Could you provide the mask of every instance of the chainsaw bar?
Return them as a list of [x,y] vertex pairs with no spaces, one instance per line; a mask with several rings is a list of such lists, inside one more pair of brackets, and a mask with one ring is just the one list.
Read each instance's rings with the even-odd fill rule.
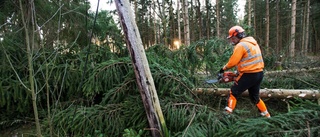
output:
[[205,81],[207,82],[206,83],[210,84],[215,83],[219,82],[218,81],[217,79],[210,79]]

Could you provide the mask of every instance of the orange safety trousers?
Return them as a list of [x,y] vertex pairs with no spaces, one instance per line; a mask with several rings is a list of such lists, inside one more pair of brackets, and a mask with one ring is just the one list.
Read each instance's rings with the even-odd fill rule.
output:
[[[228,103],[226,108],[225,109],[228,113],[232,113],[232,112],[236,106],[237,100],[232,94],[231,92],[227,101],[227,103]],[[261,115],[269,118],[270,117],[270,113],[267,110],[267,108],[264,102],[260,99],[258,103],[256,105],[259,110],[262,113],[260,113]]]
[[236,106],[237,100],[235,96],[234,97],[230,91],[229,97],[227,101],[227,107],[224,109],[229,113],[231,113],[234,109]]
[[266,117],[270,117],[270,115],[268,111],[267,110],[265,103],[260,99],[258,103],[256,105],[261,113],[261,115]]
[[[233,96],[231,92],[230,91],[229,97],[227,101],[228,104],[225,109],[227,112],[228,113],[232,113],[232,112],[236,106],[237,102],[237,101],[236,97]],[[260,99],[258,103],[256,105],[259,110],[261,115],[269,118],[270,117],[270,113],[268,111],[266,106],[262,100]]]

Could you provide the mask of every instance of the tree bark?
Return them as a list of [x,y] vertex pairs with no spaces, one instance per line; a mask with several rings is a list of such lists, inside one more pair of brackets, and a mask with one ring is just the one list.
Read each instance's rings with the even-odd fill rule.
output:
[[306,22],[305,27],[306,25],[305,30],[306,30],[305,33],[305,43],[303,44],[304,46],[304,55],[307,55],[308,51],[309,37],[309,27],[310,21],[309,23],[310,11],[310,0],[307,0],[306,9],[307,7],[306,14]]
[[209,0],[204,1],[206,2],[206,36],[208,41],[210,38],[210,18],[209,14],[210,10],[209,8],[210,8],[209,4],[210,4]]
[[281,0],[277,0],[276,3],[276,23],[277,21],[276,26],[276,44],[277,42],[276,49],[276,55],[279,55],[280,51],[280,17],[279,13],[280,15],[280,10],[279,5]]
[[180,19],[180,0],[177,0],[177,14],[178,18],[177,16],[178,30],[178,34],[179,44],[181,41],[181,32]]
[[217,22],[216,27],[217,37],[220,38],[220,30],[219,32],[220,28],[220,11],[219,4],[219,0],[216,0],[216,13],[217,17],[216,18]]
[[151,131],[152,136],[155,137],[168,136],[168,132],[162,112],[157,94],[154,83],[152,75],[150,70],[145,52],[142,43],[139,31],[137,26],[134,20],[131,8],[129,2],[126,0],[115,0],[116,6],[119,16],[121,25],[126,38],[126,43],[131,57],[134,70],[136,78],[137,85],[139,89],[145,109]]
[[310,68],[306,69],[306,68],[301,69],[297,69],[285,70],[271,71],[269,71],[265,72],[266,75],[271,74],[275,74],[279,73],[277,74],[281,73],[279,74],[284,73],[298,73],[302,72],[315,71],[319,71],[320,69],[320,67],[316,67],[314,68]]
[[187,46],[191,45],[190,44],[190,37],[189,24],[189,20],[188,5],[188,0],[183,0],[183,7],[182,5],[183,10],[183,14],[184,16],[183,15],[184,23],[184,44]]
[[269,28],[270,24],[269,9],[269,0],[266,0],[266,28],[265,37],[266,35],[265,40],[266,54],[267,55],[269,55]]
[[153,1],[153,5],[152,3],[153,11],[153,15],[154,19],[153,24],[154,29],[153,27],[154,31],[154,44],[158,44],[158,36],[157,38],[158,32],[157,22],[156,15],[156,11],[155,10],[156,8],[154,0]]
[[[320,91],[318,90],[314,90],[296,89],[260,89],[260,97],[263,98],[275,98],[284,99],[298,97],[296,98],[311,99],[319,99],[320,97]],[[219,96],[228,96],[230,89],[228,88],[198,88],[193,91],[197,94],[209,94]],[[246,91],[242,94],[240,95],[244,96],[249,96],[249,95],[248,91]]]
[[[30,33],[29,32],[29,24],[25,21],[25,17],[24,15],[25,13],[23,9],[22,1],[20,0],[19,1],[19,2],[21,13],[21,18],[23,23],[23,27],[25,31],[25,36],[27,53],[28,63],[28,69],[29,75],[30,89],[26,89],[31,92],[32,97],[32,101],[34,114],[36,126],[36,132],[38,137],[40,137],[42,136],[40,123],[38,115],[37,104],[37,97],[36,93],[33,69],[33,64],[32,59],[33,61],[33,57],[32,50],[35,48],[31,48],[34,44],[32,43],[34,39],[34,32],[32,29]],[[32,10],[29,11],[31,12],[30,16],[33,16],[33,14]],[[34,19],[33,17],[29,17],[29,18]],[[32,6],[33,4],[33,0],[31,4]],[[31,40],[32,42],[29,41]],[[32,35],[29,35],[30,34]]]
[[256,10],[257,12],[256,7],[256,1],[254,0],[253,3],[253,9],[254,7],[253,15],[254,13],[253,21],[254,29],[255,29],[254,33],[254,37],[257,38],[257,28],[256,17],[257,15]]
[[252,17],[251,13],[252,15],[251,6],[251,0],[248,0],[248,26],[252,27],[251,26],[251,15]]
[[295,37],[296,33],[295,35],[296,23],[296,0],[292,0],[292,9],[291,24],[290,42],[289,53],[289,57],[294,57],[295,55]]
[[199,32],[198,39],[199,40],[203,39],[202,38],[202,23],[203,25],[202,20],[201,9],[201,5],[200,0],[198,0],[196,1],[197,5],[196,3],[197,7],[197,12],[196,10],[197,14],[196,12],[197,16],[198,30],[199,31],[198,34]]

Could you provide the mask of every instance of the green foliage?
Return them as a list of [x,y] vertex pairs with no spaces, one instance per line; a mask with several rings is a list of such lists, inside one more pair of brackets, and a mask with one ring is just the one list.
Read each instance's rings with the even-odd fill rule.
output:
[[230,125],[226,129],[222,130],[214,136],[307,136],[308,134],[312,136],[319,136],[319,130],[320,126],[318,125],[319,119],[319,105],[316,104],[309,101],[296,100],[299,105],[294,105],[293,110],[287,113],[283,114],[276,115],[269,119],[265,118],[260,118],[248,119],[240,120]]
[[205,70],[210,72],[212,74],[216,74],[225,64],[228,60],[233,51],[233,46],[232,46],[226,41],[222,39],[210,39],[212,40],[208,40],[206,45],[204,46],[203,57],[203,65],[207,66]]
[[[60,136],[72,135],[77,136],[106,136],[110,135],[119,136],[123,135],[134,136],[147,136],[151,134],[145,130],[139,130],[139,132],[132,129],[146,129],[148,124],[139,92],[136,86],[134,72],[132,68],[131,62],[128,57],[118,57],[118,54],[110,52],[110,48],[100,48],[99,53],[94,53],[90,55],[91,64],[87,71],[87,76],[82,87],[79,91],[79,84],[83,70],[85,53],[86,49],[78,54],[60,54],[56,52],[42,51],[47,58],[46,60],[40,56],[34,60],[37,71],[36,79],[44,79],[45,64],[47,64],[50,70],[51,76],[48,80],[51,85],[57,85],[52,87],[52,99],[56,105],[52,109],[53,114],[52,121],[55,133]],[[190,70],[201,70],[204,65],[213,70],[217,69],[225,63],[232,52],[232,46],[226,46],[223,41],[217,40],[207,41],[206,44],[200,42],[189,48],[185,47],[177,51],[171,51],[161,45],[153,47],[147,50],[147,55],[151,70],[159,97],[168,129],[171,136],[218,136],[241,135],[246,136],[252,135],[252,132],[262,135],[266,133],[269,135],[291,135],[301,129],[302,125],[308,124],[300,121],[308,121],[312,132],[315,134],[318,127],[308,119],[317,120],[317,110],[310,109],[296,110],[294,106],[293,111],[285,114],[279,113],[270,119],[245,117],[239,117],[248,113],[240,110],[233,116],[225,117],[221,112],[208,106],[218,107],[219,98],[197,96],[192,93],[195,83],[200,79],[193,75]],[[307,83],[310,85],[317,85],[315,79],[320,76],[316,72],[313,74],[305,73],[301,73],[295,77],[291,77],[286,75],[267,75],[262,87],[281,87],[281,85],[285,85],[293,87],[302,86]],[[3,86],[5,83],[11,85],[1,90],[2,95],[0,99],[5,99],[5,103],[10,109],[13,105],[12,98],[21,97],[4,92],[9,89],[19,94],[23,93],[21,86],[12,86],[14,82],[9,82],[14,75],[0,82]],[[43,103],[46,99],[43,92],[39,92],[39,101]],[[12,57],[20,52],[14,52],[7,48],[7,53]],[[7,70],[2,72],[4,75],[13,70],[7,66]],[[21,96],[24,101],[28,101],[28,96],[22,94]],[[23,112],[27,106],[18,103]],[[44,85],[44,81],[37,81],[37,85]],[[15,112],[9,109],[5,116]],[[192,65],[187,61],[192,61],[199,65]],[[44,129],[49,129],[47,123],[45,123]],[[305,135],[304,129],[298,134]],[[86,101],[77,100],[77,97],[80,97]],[[7,120],[0,120],[4,123],[11,122]],[[286,131],[293,127],[295,131]],[[306,102],[295,102],[298,104],[304,104]],[[307,103],[315,108],[318,106]],[[106,53],[106,55],[100,56],[101,53]],[[282,126],[289,123],[293,125]],[[238,129],[236,132],[232,129]],[[7,96],[11,97],[6,100]],[[287,119],[291,117],[295,119]]]
[[124,132],[123,137],[141,137],[143,133],[143,130],[139,130],[137,133],[135,130],[131,129],[126,129],[124,130],[125,134]]
[[[36,50],[33,54],[34,68],[37,92],[37,99],[43,125],[43,130],[49,133],[49,120],[45,111],[47,99],[51,105],[52,121],[55,136],[126,136],[130,137],[151,136],[148,127],[148,122],[140,94],[136,85],[135,74],[126,48],[123,43],[123,36],[109,12],[103,11],[99,13],[97,23],[92,30],[100,41],[100,45],[93,44],[89,46],[88,34],[93,26],[93,13],[87,14],[88,3],[81,1],[62,1],[54,4],[50,1],[36,1],[36,11],[42,15],[37,16],[38,24],[42,25],[43,35],[45,40],[44,47]],[[308,136],[319,136],[319,106],[313,102],[301,100],[290,100],[291,111],[287,113],[281,106],[277,104],[282,111],[273,113],[272,119],[258,118],[240,107],[233,115],[225,115],[220,112],[222,98],[205,95],[201,96],[196,95],[191,91],[199,86],[203,77],[198,77],[198,72],[208,72],[213,76],[225,64],[232,53],[233,46],[229,45],[225,39],[216,39],[197,41],[188,46],[184,46],[178,50],[172,51],[165,46],[160,44],[150,47],[146,51],[147,56],[170,136],[188,136],[193,137],[210,136]],[[15,21],[0,32],[5,34],[1,46],[0,60],[2,64],[0,68],[1,79],[0,84],[0,129],[21,124],[30,121],[20,120],[33,115],[30,94],[23,86],[28,84],[28,77],[23,34],[21,27],[19,15],[12,15],[14,9],[13,2],[6,0],[4,10],[0,12],[1,25],[10,16]],[[318,70],[306,73],[294,73],[266,75],[262,85],[263,88],[307,88],[320,89],[318,80],[320,76]],[[153,22],[146,20],[148,15],[144,13],[147,7],[139,7],[138,26],[146,28],[142,31],[143,43],[148,43],[154,39],[152,27]],[[227,32],[227,28],[235,24],[234,9],[230,7],[235,4],[235,0],[223,3],[222,16],[228,17],[222,19],[222,31]],[[315,61],[292,59],[284,59],[283,68],[303,68],[320,65]],[[274,69],[274,62],[279,59],[277,55],[264,56],[267,71]],[[46,82],[48,82],[50,95],[48,100],[46,94]],[[260,0],[257,5],[262,9],[263,5]],[[139,3],[151,4],[148,1],[139,1]],[[88,53],[88,64],[84,64]],[[271,107],[269,111],[279,110]],[[307,64],[296,63],[301,61]],[[270,103],[279,103],[275,100]],[[48,71],[50,76],[45,76]],[[230,85],[218,85],[221,87]],[[49,18],[53,20],[47,22]]]
[[[103,136],[112,135],[119,136],[123,135],[142,136],[148,136],[150,133],[144,130],[137,132],[132,129],[145,129],[148,125],[140,95],[135,82],[135,77],[129,57],[118,57],[118,54],[110,52],[110,48],[99,48],[99,53],[92,53],[90,57],[91,64],[87,71],[87,77],[84,82],[83,87],[79,90],[79,84],[83,70],[85,53],[86,49],[78,54],[60,54],[56,52],[42,51],[47,58],[38,58],[34,60],[37,71],[36,76],[37,79],[44,79],[45,64],[47,64],[49,68],[51,76],[48,80],[51,85],[57,85],[52,87],[52,100],[58,100],[51,103],[58,104],[51,110],[54,112],[53,119],[54,132],[60,136],[72,135],[79,136],[83,135],[90,136]],[[240,110],[231,116],[226,117],[218,111],[207,106],[218,107],[219,98],[197,96],[192,93],[195,83],[201,79],[192,74],[190,70],[202,70],[203,65],[216,70],[225,63],[232,52],[232,46],[226,46],[224,42],[217,39],[205,42],[206,44],[200,42],[189,48],[185,47],[177,51],[171,51],[160,45],[151,48],[147,50],[147,55],[151,70],[159,97],[168,129],[171,136],[204,136],[208,135],[212,136],[219,135],[223,136],[228,135],[249,135],[253,132],[260,134],[268,133],[268,135],[291,135],[293,132],[279,130],[278,128],[294,128],[298,130],[300,126],[307,123],[299,123],[299,120],[285,120],[289,117],[293,117],[297,119],[305,118],[310,119],[317,116],[317,112],[306,109],[297,112],[293,107],[294,111],[286,114],[277,113],[277,116],[272,117],[273,121],[267,120],[262,118],[238,117],[248,113]],[[286,75],[266,75],[263,85],[263,87],[280,87],[285,85],[289,88],[293,88],[311,85],[318,85],[315,80],[319,76],[316,72],[313,74],[305,73],[301,73],[295,77],[291,77]],[[12,86],[15,82],[9,82],[14,75],[1,81],[1,85],[8,84],[7,89],[3,88],[0,90],[2,94],[1,98],[6,103],[2,107],[12,108],[14,103],[11,98],[16,99],[21,99],[28,102],[28,94],[24,95],[23,89],[19,86]],[[39,101],[43,103],[46,99],[43,92],[39,92]],[[12,52],[9,47],[6,51],[12,57],[20,52]],[[16,111],[9,109],[4,116],[8,116]],[[13,70],[7,66],[7,70],[2,72],[4,75]],[[7,90],[12,90],[14,94],[19,93],[21,97],[12,94],[8,94]],[[17,103],[23,112],[27,106]],[[292,122],[293,126],[281,126],[281,124]],[[318,127],[309,122],[313,132]],[[37,81],[37,85],[44,85],[44,81]],[[250,127],[250,130],[241,129],[240,127]],[[232,129],[239,129],[237,133],[233,133]],[[188,60],[198,64],[193,66]],[[80,97],[86,101],[77,100],[77,97]],[[11,121],[2,120],[3,124]],[[46,123],[44,128],[48,129],[48,125]],[[100,53],[107,53],[101,57]],[[307,115],[303,118],[301,113]],[[304,104],[304,102],[300,102],[297,104]],[[261,129],[261,125],[266,127]],[[301,131],[302,134],[306,133]]]
[[122,115],[123,111],[123,104],[111,104],[104,106],[96,105],[91,107],[75,106],[70,106],[69,108],[59,111],[53,118],[53,123],[55,128],[55,133],[59,133],[59,136],[65,136],[71,134],[75,136],[90,135],[95,135],[97,130],[102,134],[119,136],[125,127],[126,123],[124,115]]

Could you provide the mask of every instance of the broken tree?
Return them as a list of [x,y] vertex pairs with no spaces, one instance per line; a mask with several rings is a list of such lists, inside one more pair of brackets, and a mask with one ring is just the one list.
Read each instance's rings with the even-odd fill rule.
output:
[[116,0],[115,2],[119,17],[122,28],[125,35],[127,48],[130,54],[134,70],[138,87],[141,95],[145,110],[148,120],[150,128],[151,133],[153,137],[158,137],[162,136],[166,137],[168,136],[168,132],[162,112],[156,90],[147,59],[138,28],[136,24],[133,16],[133,12],[131,8],[128,0]]

